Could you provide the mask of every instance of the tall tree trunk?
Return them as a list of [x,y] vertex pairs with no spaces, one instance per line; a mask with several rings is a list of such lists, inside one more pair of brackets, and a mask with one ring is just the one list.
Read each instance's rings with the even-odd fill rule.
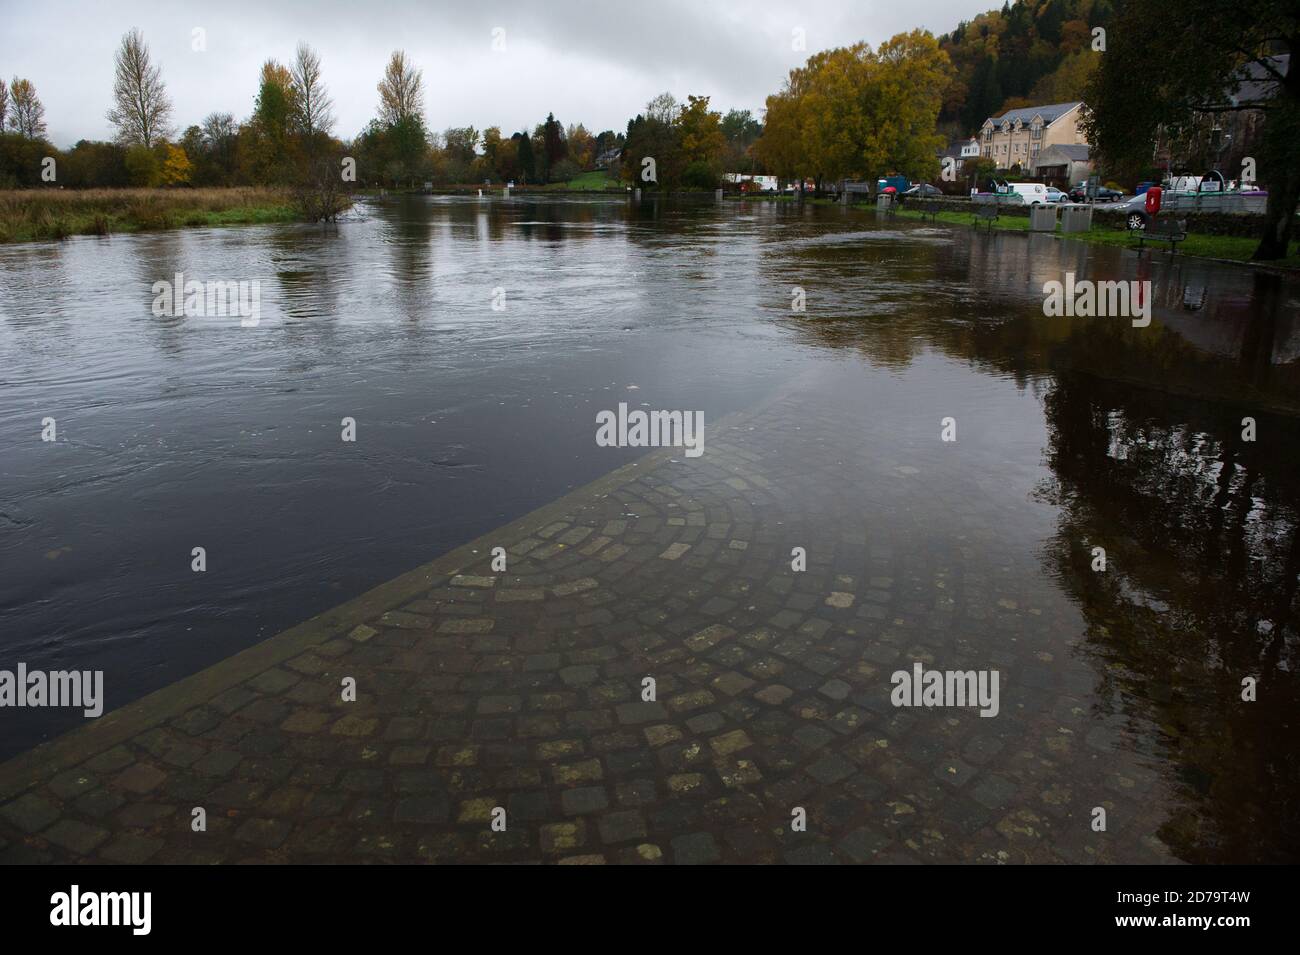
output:
[[1300,204],[1300,172],[1296,160],[1296,143],[1300,141],[1300,70],[1290,63],[1282,90],[1272,103],[1266,118],[1261,154],[1264,179],[1270,187],[1262,238],[1252,258],[1259,261],[1285,258],[1292,237],[1297,209]]
[[1289,162],[1272,167],[1268,177],[1269,192],[1262,238],[1251,259],[1258,261],[1278,260],[1286,257],[1293,233],[1297,208],[1300,204],[1300,169]]

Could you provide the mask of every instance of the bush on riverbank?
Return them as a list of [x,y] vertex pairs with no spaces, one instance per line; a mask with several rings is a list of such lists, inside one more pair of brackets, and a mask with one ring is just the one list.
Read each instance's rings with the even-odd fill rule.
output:
[[293,221],[302,217],[290,191],[264,187],[214,188],[195,189],[93,189],[85,190],[39,189],[0,191],[0,242],[60,239],[73,235],[105,235],[115,232],[151,231],[188,226],[208,226]]

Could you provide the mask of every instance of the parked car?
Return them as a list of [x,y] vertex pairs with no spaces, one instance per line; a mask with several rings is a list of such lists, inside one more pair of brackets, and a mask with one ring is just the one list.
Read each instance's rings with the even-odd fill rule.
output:
[[[1099,185],[1097,189],[1096,202],[1120,201],[1124,196],[1123,192]],[[1086,183],[1078,183],[1070,190],[1069,195],[1071,201],[1078,202],[1086,201],[1087,197]]]
[[1053,186],[1047,186],[1047,201],[1052,202],[1060,203],[1067,201],[1069,197],[1066,193]]
[[918,183],[902,193],[903,197],[924,198],[936,198],[941,197],[945,194],[939,188],[927,183]]
[[1138,194],[1125,201],[1122,205],[1126,227],[1132,231],[1145,229],[1149,216],[1146,210],[1147,195],[1143,194]]

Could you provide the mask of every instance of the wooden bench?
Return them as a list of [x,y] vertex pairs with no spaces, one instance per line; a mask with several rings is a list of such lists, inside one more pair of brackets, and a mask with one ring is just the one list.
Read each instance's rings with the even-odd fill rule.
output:
[[996,203],[982,203],[975,206],[973,224],[977,229],[981,221],[987,222],[990,231],[993,223],[999,218],[998,207]]
[[1148,240],[1169,243],[1171,253],[1176,251],[1176,244],[1186,238],[1186,220],[1178,220],[1172,217],[1161,217],[1157,216],[1147,221],[1144,229],[1134,230],[1139,242],[1139,248],[1143,247],[1144,242]]

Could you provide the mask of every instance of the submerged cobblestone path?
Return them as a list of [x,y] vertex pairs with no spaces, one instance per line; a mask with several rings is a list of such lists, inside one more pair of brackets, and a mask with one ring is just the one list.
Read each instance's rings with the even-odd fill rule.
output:
[[[994,498],[974,475],[967,494],[936,502],[925,485],[926,460],[955,449],[926,442],[908,462],[873,456],[872,424],[797,394],[708,434],[703,458],[657,453],[369,594],[0,767],[0,862],[470,861],[631,862],[1167,861],[1157,834],[1168,800],[1158,773],[1135,750],[1131,727],[1097,707],[1099,670],[1073,647],[1080,621],[1024,545],[1005,532]],[[975,709],[894,709],[889,674],[917,660],[941,669],[999,669],[1001,714],[981,719]],[[491,573],[489,548],[507,548],[508,572]],[[1090,831],[1092,807],[1107,807],[1109,832]],[[207,810],[207,832],[191,831],[192,807]],[[343,678],[357,680],[357,702],[340,701]],[[791,831],[793,808],[807,809],[807,832]],[[807,548],[807,571],[790,570],[795,546]],[[507,831],[491,831],[492,810],[506,808]],[[657,701],[640,700],[646,676],[657,680]]]

